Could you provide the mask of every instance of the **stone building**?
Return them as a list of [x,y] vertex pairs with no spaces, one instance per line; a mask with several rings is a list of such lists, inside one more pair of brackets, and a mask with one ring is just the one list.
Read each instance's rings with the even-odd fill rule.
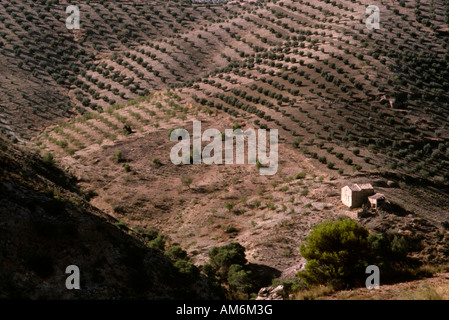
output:
[[378,193],[377,193],[373,195],[368,197],[368,199],[370,203],[372,209],[376,209],[385,202],[385,198],[384,194]]
[[367,202],[368,197],[374,194],[374,190],[371,184],[354,184],[352,185],[347,185],[341,189],[341,201],[347,206],[351,208],[360,207],[363,203]]

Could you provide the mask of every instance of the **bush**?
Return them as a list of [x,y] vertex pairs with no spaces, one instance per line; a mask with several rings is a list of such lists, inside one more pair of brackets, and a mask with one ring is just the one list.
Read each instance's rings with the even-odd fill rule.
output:
[[368,238],[369,243],[372,250],[372,254],[375,259],[380,267],[385,270],[392,270],[395,263],[401,263],[405,262],[409,249],[409,245],[406,239],[402,236],[395,234],[370,234]]
[[294,278],[290,280],[286,280],[282,281],[278,278],[273,279],[272,282],[271,286],[275,288],[276,287],[280,285],[282,285],[284,289],[284,292],[288,294],[291,293],[296,292],[301,289],[304,285],[296,276],[295,278]]
[[192,263],[188,261],[184,260],[179,260],[174,263],[174,266],[183,277],[182,278],[183,282],[187,284],[190,283],[195,280],[195,279],[199,274],[199,269]]
[[350,287],[364,280],[364,272],[367,265],[368,253],[369,253],[368,230],[360,226],[354,220],[346,219],[335,222],[325,222],[320,224],[315,227],[307,238],[306,243],[301,245],[300,250],[301,254],[307,261],[305,270],[298,273],[298,276],[305,281],[308,285],[321,284],[325,284],[333,287],[337,289],[346,287]]
[[155,168],[159,168],[161,165],[162,167],[162,165],[161,161],[157,158],[153,158],[152,161],[152,163]]
[[403,260],[406,258],[409,248],[409,246],[407,240],[403,237],[402,236],[394,235],[394,236],[391,242],[391,249],[392,255],[396,257],[397,260]]
[[251,271],[244,270],[243,266],[236,264],[234,264],[229,267],[229,269],[227,277],[227,281],[231,290],[240,292],[245,293],[250,293],[252,287],[252,283],[251,276],[252,275]]
[[150,248],[158,250],[164,252],[165,248],[165,240],[163,236],[159,235],[153,240],[149,241],[148,245]]
[[225,204],[225,208],[230,212],[234,207],[234,202],[228,202]]
[[124,229],[128,228],[127,227],[126,223],[122,220],[119,221],[114,224],[119,228]]
[[52,153],[48,152],[47,152],[43,155],[42,162],[43,160],[44,164],[49,165],[53,165],[54,163],[54,159]]
[[296,174],[295,175],[295,179],[302,179],[306,177],[306,173],[305,172],[301,172]]
[[260,207],[261,203],[261,201],[257,199],[255,199],[252,204],[252,207],[256,208]]
[[227,278],[230,267],[235,264],[242,265],[246,264],[247,261],[245,255],[245,248],[237,242],[232,242],[226,245],[219,247],[212,247],[208,254],[210,259],[210,264],[216,272],[216,273],[220,278],[225,279]]
[[183,186],[187,186],[190,190],[190,186],[193,181],[193,178],[192,177],[187,175],[183,175],[182,177],[181,175],[181,182]]
[[187,252],[184,250],[179,246],[174,246],[165,251],[165,255],[169,257],[170,259],[174,261],[181,260],[188,260]]
[[236,233],[238,231],[234,226],[230,225],[229,224],[226,228],[225,226],[225,232],[228,233]]
[[117,163],[124,161],[124,159],[121,151],[119,150],[117,150],[114,154],[113,158],[114,162],[118,162]]

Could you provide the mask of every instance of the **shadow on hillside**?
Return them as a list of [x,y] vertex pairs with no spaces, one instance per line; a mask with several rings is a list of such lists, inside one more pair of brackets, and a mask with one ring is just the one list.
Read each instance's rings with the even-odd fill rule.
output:
[[81,192],[78,186],[76,177],[70,175],[60,168],[53,163],[44,162],[41,158],[35,157],[31,161],[31,167],[34,172],[38,174],[43,176],[57,185],[58,185],[69,191],[81,194]]
[[383,204],[379,207],[379,211],[382,212],[393,214],[397,216],[404,217],[410,214],[413,215],[414,213],[410,211],[407,210],[401,206],[395,203],[391,202]]
[[252,271],[253,277],[253,281],[254,285],[258,288],[266,287],[271,285],[274,278],[276,278],[280,277],[281,273],[282,272],[276,269],[265,265],[249,263],[247,266],[248,270]]

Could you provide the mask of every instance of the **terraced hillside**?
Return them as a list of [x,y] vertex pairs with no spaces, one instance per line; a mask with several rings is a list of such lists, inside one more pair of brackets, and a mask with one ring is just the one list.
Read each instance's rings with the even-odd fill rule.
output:
[[429,7],[414,1],[414,12],[410,2],[403,1],[404,5],[393,9],[387,4],[381,8],[382,28],[374,32],[366,29],[364,3],[353,1],[342,1],[337,6],[335,1],[295,2],[284,1],[268,7],[271,15],[246,15],[244,19],[258,24],[260,29],[268,31],[283,42],[274,47],[257,47],[255,54],[242,48],[241,53],[242,60],[233,63],[206,78],[188,83],[183,96],[190,96],[197,104],[226,111],[232,115],[248,114],[257,126],[284,129],[283,136],[301,151],[331,168],[338,169],[342,172],[380,172],[391,171],[448,185],[448,116],[447,91],[449,84],[445,78],[447,71],[447,37],[437,31],[447,25],[440,20],[424,19],[444,12],[435,2]]
[[83,17],[83,27],[79,32],[65,29],[64,3],[25,1],[20,7],[5,3],[0,10],[5,30],[2,34],[3,58],[9,72],[2,73],[5,103],[2,107],[4,129],[13,140],[26,133],[74,113],[105,109],[109,106],[168,87],[177,87],[182,97],[203,106],[222,110],[234,116],[244,113],[253,116],[254,125],[283,129],[283,136],[307,154],[328,166],[344,172],[389,170],[446,184],[448,179],[447,128],[448,109],[447,100],[447,39],[445,32],[448,9],[437,1],[426,4],[416,1],[401,1],[399,6],[384,0],[380,8],[382,23],[379,30],[368,30],[365,24],[367,3],[360,1],[314,1],[251,2],[242,4],[210,5],[163,5],[155,3],[86,2],[80,6]]
[[[157,38],[116,49],[87,65],[86,77],[109,76],[113,70],[126,66],[127,70],[146,72],[152,62],[156,68],[167,66],[153,77],[143,76],[137,88],[154,91],[169,86],[172,90],[147,94],[141,91],[130,92],[125,98],[142,95],[129,103],[119,103],[115,100],[98,107],[87,108],[85,113],[48,129],[35,142],[43,152],[50,152],[64,157],[65,166],[86,181],[85,186],[102,195],[93,202],[111,214],[137,225],[142,224],[141,218],[130,218],[124,202],[147,203],[136,195],[130,201],[124,192],[121,201],[108,200],[117,191],[98,191],[104,184],[113,185],[106,167],[102,178],[95,172],[84,178],[91,161],[98,161],[98,150],[116,149],[128,140],[141,143],[148,135],[152,137],[151,147],[167,148],[166,135],[169,130],[204,116],[223,129],[238,121],[246,127],[278,128],[283,145],[292,145],[295,155],[312,166],[311,174],[339,180],[338,186],[358,177],[403,180],[411,189],[406,192],[390,192],[393,199],[423,217],[430,218],[440,226],[447,218],[448,203],[444,195],[448,177],[447,130],[447,84],[437,71],[445,72],[447,65],[445,61],[447,42],[440,32],[446,23],[432,15],[445,16],[445,9],[441,4],[423,5],[417,2],[396,6],[385,2],[380,9],[382,22],[380,30],[367,30],[365,23],[365,3],[352,1],[287,2],[289,1],[217,5],[196,5],[195,14],[206,20],[207,24],[195,24],[170,34],[159,33]],[[137,155],[135,161],[146,161],[141,164],[128,163],[125,169],[140,175],[146,164],[154,168],[153,160],[167,164],[168,156],[167,152]],[[168,212],[185,211],[185,205],[171,206],[162,198],[154,203],[130,209]],[[92,3],[94,12],[108,8],[112,12],[141,12],[146,6]],[[180,182],[168,182],[179,175],[168,169],[154,172],[158,187],[167,184],[182,188]],[[185,6],[175,4],[158,7],[163,13],[185,12]],[[292,176],[305,168],[295,169],[288,163],[283,166]],[[164,229],[171,230],[164,214],[158,224]],[[281,164],[281,172],[273,180],[284,180]],[[126,177],[121,186],[134,184]],[[124,126],[130,126],[135,133],[124,131]],[[265,180],[262,186],[277,182]],[[423,66],[428,66],[426,74],[422,72]],[[412,35],[406,38],[404,31]],[[225,207],[222,201],[217,207]],[[426,185],[421,191],[419,185]]]
[[[65,12],[68,3],[64,1],[28,1],[3,2],[0,7],[0,19],[2,30],[0,37],[2,75],[0,79],[4,101],[2,108],[4,131],[19,139],[20,134],[27,138],[55,120],[114,104],[123,102],[198,76],[217,67],[222,67],[239,55],[233,50],[241,45],[241,41],[232,41],[231,35],[221,35],[209,43],[200,37],[209,33],[208,26],[222,21],[227,17],[234,20],[237,16],[238,8],[227,9],[220,6],[165,4],[148,1],[125,2],[119,1],[85,1],[79,4],[82,26],[81,30],[67,30],[65,23],[68,16]],[[19,122],[8,122],[6,118],[19,118]]]

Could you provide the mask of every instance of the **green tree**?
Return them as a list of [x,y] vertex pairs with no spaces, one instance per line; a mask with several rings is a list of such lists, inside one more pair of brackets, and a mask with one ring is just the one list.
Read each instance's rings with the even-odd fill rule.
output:
[[149,241],[148,245],[150,248],[158,250],[164,252],[165,248],[165,240],[163,236],[162,235],[158,235],[154,240]]
[[232,264],[229,268],[227,279],[230,289],[236,291],[248,294],[251,290],[252,286],[251,280],[252,281],[251,277],[252,273],[248,270],[244,270],[243,266],[236,264]]
[[369,254],[368,230],[360,226],[354,220],[346,219],[332,223],[328,221],[320,224],[315,227],[300,248],[301,255],[307,260],[306,269],[297,275],[310,285],[319,284],[326,284],[338,288],[350,287],[362,281],[365,269],[368,264]]
[[409,245],[407,240],[402,236],[395,234],[371,234],[367,237],[371,248],[371,253],[375,260],[378,266],[384,270],[388,271],[392,271],[396,263],[400,264],[406,262],[407,258],[407,254],[409,250]]
[[225,279],[227,278],[229,269],[231,265],[235,264],[240,265],[244,265],[247,261],[245,255],[245,248],[237,242],[232,242],[228,244],[220,247],[212,247],[208,254],[210,259],[210,263],[213,268],[217,271],[216,273],[220,278]]
[[198,274],[199,276],[199,269],[192,263],[188,261],[184,260],[179,260],[174,263],[175,268],[177,268],[180,273],[188,277],[186,280],[194,279]]
[[170,259],[174,261],[181,260],[188,260],[187,252],[184,250],[179,246],[173,246],[166,250],[165,255],[169,257]]

